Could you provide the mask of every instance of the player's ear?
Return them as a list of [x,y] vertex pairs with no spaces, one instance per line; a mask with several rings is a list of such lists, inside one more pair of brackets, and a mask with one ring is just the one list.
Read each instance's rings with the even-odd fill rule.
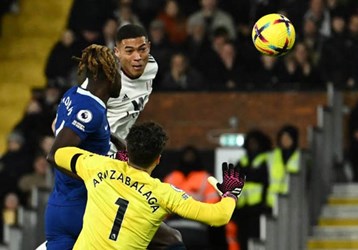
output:
[[147,41],[148,51],[148,53],[150,53],[151,43],[150,41]]
[[161,155],[159,155],[156,160],[155,162],[157,166],[158,165],[159,165],[161,157]]
[[115,46],[114,48],[114,52],[115,56],[119,59],[120,52],[118,48]]

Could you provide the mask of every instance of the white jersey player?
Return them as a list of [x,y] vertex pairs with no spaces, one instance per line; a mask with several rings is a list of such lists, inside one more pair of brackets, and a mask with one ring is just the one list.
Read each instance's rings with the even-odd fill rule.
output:
[[[158,64],[152,56],[149,56],[147,66],[146,64],[143,74],[139,78],[133,79],[127,76],[122,69],[121,72],[122,89],[118,98],[110,98],[107,104],[108,111],[106,111],[112,134],[124,140],[130,128],[135,122],[141,111],[143,110],[149,99],[149,95],[151,94],[153,81],[158,71]],[[111,151],[115,150],[112,146]]]
[[[143,27],[136,25],[129,24],[121,27],[118,31],[116,37],[116,47],[114,48],[115,54],[119,60],[121,67],[122,87],[119,98],[110,99],[107,104],[108,108],[107,115],[111,129],[112,134],[124,140],[127,135],[131,126],[133,125],[146,104],[152,91],[152,84],[158,70],[158,66],[154,59],[150,54],[150,45],[147,34]],[[182,241],[180,232],[167,226],[164,222],[161,224],[148,248],[149,249],[182,250],[186,249]]]

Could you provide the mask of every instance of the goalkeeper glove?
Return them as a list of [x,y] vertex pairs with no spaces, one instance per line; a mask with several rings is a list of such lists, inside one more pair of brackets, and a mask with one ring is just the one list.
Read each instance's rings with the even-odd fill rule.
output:
[[128,161],[128,157],[127,152],[126,150],[121,150],[123,151],[117,151],[117,152],[110,155],[108,156],[111,158],[116,159],[118,160],[127,162]]
[[212,176],[208,177],[208,180],[211,185],[218,191],[218,193],[224,197],[231,197],[237,200],[241,193],[245,180],[245,175],[241,174],[238,167],[234,167],[234,166],[235,165],[224,162],[222,164],[223,178],[223,182],[219,184],[216,178]]

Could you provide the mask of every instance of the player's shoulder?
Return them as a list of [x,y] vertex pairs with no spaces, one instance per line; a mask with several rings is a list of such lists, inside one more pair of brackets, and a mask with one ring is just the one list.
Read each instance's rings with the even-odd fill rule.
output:
[[104,110],[106,109],[106,105],[101,99],[96,96],[92,94],[87,90],[80,87],[77,87],[76,90],[73,95],[73,100],[77,107],[82,108],[84,108],[96,110]]
[[164,194],[168,194],[178,192],[183,192],[182,190],[178,188],[173,185],[162,181],[156,178],[153,178],[153,180],[152,185],[155,186],[156,190]]
[[105,119],[106,115],[106,107],[103,101],[98,98],[90,93],[90,92],[79,87],[77,87],[70,90],[67,100],[65,96],[62,102],[65,107],[67,113],[71,114],[76,117],[75,119],[83,123],[89,123],[93,124],[101,123]]
[[153,56],[150,54],[149,53],[148,59],[148,63],[153,64],[153,63],[157,63],[154,57],[155,56]]

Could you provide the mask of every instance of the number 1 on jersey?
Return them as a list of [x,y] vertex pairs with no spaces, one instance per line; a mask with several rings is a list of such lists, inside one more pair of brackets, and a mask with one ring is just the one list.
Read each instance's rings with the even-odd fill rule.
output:
[[124,215],[126,211],[129,201],[123,199],[119,197],[115,203],[115,204],[119,206],[114,222],[109,238],[111,240],[116,241],[120,230]]

